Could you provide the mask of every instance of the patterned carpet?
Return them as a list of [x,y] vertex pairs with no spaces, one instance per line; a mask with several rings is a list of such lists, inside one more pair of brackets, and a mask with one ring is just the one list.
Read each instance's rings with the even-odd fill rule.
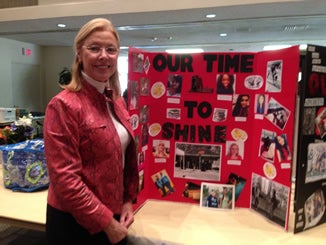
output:
[[45,233],[41,231],[30,230],[12,226],[4,224],[0,224],[0,244],[3,245],[44,245],[46,244],[45,237]]

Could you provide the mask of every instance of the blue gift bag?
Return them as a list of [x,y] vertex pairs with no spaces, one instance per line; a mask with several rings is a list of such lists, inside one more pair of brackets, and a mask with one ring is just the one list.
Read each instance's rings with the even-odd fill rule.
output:
[[49,185],[49,180],[46,163],[44,152],[44,143],[43,139],[34,139],[12,144],[4,145],[0,146],[0,150],[2,154],[3,164],[3,174],[4,186],[15,191],[19,191],[30,192],[42,189],[46,189]]

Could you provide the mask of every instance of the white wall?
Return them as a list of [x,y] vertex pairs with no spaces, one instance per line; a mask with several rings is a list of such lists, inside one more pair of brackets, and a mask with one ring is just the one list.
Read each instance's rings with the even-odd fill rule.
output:
[[[0,107],[20,107],[35,111],[44,111],[51,98],[61,91],[61,89],[58,83],[60,73],[64,67],[71,68],[74,56],[73,47],[41,47],[37,45],[0,38],[0,98]],[[119,57],[119,63],[118,65],[122,92],[126,89],[127,85],[128,64],[127,57]],[[31,78],[27,76],[25,70],[38,71],[39,82],[30,81]],[[24,56],[21,48],[30,49],[32,53],[31,56]],[[35,97],[35,98],[26,97],[27,95]],[[26,104],[23,102],[25,97]]]
[[[33,44],[21,42],[16,41],[3,38],[0,38],[0,102],[0,107],[14,107],[14,96],[18,96],[25,91],[30,94],[28,90],[35,90],[42,91],[42,85],[36,89],[32,86],[25,86],[20,90],[13,90],[13,75],[16,75],[15,65],[18,64],[24,65],[26,67],[30,66],[33,67],[41,65],[42,62],[41,57],[41,48],[38,46]],[[23,48],[31,50],[31,56],[24,56],[22,52]],[[39,101],[40,108],[43,104],[43,101]],[[16,82],[20,82],[24,80],[24,77],[20,77],[21,81]],[[42,81],[41,73],[39,75],[40,81]]]

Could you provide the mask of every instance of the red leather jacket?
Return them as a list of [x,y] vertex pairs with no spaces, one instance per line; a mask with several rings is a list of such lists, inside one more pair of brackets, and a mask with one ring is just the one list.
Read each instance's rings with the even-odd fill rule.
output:
[[62,91],[51,100],[47,107],[45,116],[44,129],[45,153],[50,180],[47,203],[52,206],[65,212],[71,213],[76,220],[92,234],[99,232],[108,225],[112,218],[113,214],[120,214],[124,202],[136,200],[138,188],[138,176],[136,152],[136,147],[132,130],[130,125],[129,116],[122,97],[113,102],[114,106],[114,112],[119,120],[128,131],[132,139],[126,151],[124,169],[122,165],[122,148],[118,134],[108,111],[106,97],[100,93],[91,85],[84,81],[82,89],[77,92]]

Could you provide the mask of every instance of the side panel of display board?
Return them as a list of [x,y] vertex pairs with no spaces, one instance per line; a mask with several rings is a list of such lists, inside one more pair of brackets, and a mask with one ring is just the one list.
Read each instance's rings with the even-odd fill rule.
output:
[[326,222],[325,208],[326,182],[326,120],[326,106],[325,102],[326,92],[326,47],[308,45],[304,64],[303,65],[303,78],[300,87],[300,116],[299,120],[297,166],[295,206],[295,223],[294,232],[298,233]]
[[[292,47],[284,50],[253,53],[215,53],[181,54],[156,53],[130,48],[129,59],[128,105],[134,130],[139,140],[139,168],[143,177],[143,193],[147,198],[190,203],[207,206],[212,191],[217,198],[216,208],[250,207],[283,227],[287,228],[291,183],[292,145],[296,88],[299,65],[299,47]],[[222,184],[221,188],[213,184]],[[208,183],[202,188],[202,183]]]

